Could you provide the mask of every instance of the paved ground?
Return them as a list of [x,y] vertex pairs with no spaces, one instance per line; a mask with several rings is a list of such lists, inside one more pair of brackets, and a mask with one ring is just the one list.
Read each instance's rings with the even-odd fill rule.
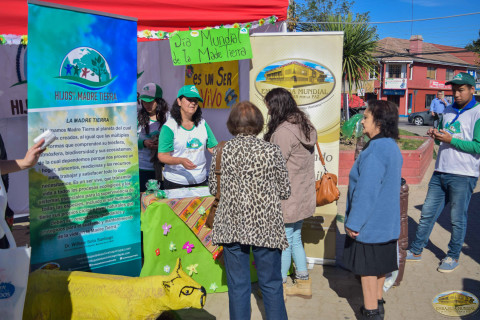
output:
[[[444,212],[439,219],[432,232],[431,241],[425,250],[422,262],[411,262],[407,263],[403,280],[400,285],[389,290],[384,297],[386,301],[386,319],[398,320],[411,319],[425,320],[430,319],[458,319],[460,318],[442,316],[432,308],[432,300],[437,294],[450,290],[466,290],[480,298],[480,217],[480,184],[477,184],[469,209],[469,226],[459,268],[450,274],[444,274],[436,271],[439,261],[445,256],[450,235],[449,212]],[[289,319],[294,320],[319,319],[357,319],[356,312],[363,303],[360,284],[354,275],[339,266],[325,266],[317,265],[310,271],[313,283],[313,298],[309,300],[295,297],[288,297],[286,304]],[[195,311],[191,310],[180,313],[182,319],[228,319],[228,293],[219,293],[209,295],[205,309],[201,311]],[[433,160],[423,181],[418,185],[410,186],[408,211],[409,217],[409,236],[413,237],[419,220],[421,207],[424,201],[427,190],[427,185],[434,168]],[[252,293],[252,319],[262,319],[263,312],[261,300],[257,295]],[[337,245],[337,261],[341,260],[342,246],[344,239],[343,224],[338,222]],[[342,195],[338,203],[338,213],[343,214],[345,207],[345,198],[347,187],[341,187]],[[480,319],[480,311],[474,315],[470,315],[464,319]]]
[[[451,231],[448,211],[442,214],[432,232],[431,241],[424,252],[422,262],[407,262],[403,281],[400,286],[390,289],[385,295],[386,319],[400,320],[407,319],[460,319],[443,316],[433,310],[431,302],[437,294],[450,290],[466,290],[480,298],[480,184],[477,184],[469,209],[469,226],[459,268],[450,274],[443,274],[436,271],[439,262],[445,255]],[[362,304],[361,286],[355,276],[340,266],[327,266],[315,265],[310,272],[313,283],[313,298],[309,300],[290,296],[286,303],[289,319],[293,320],[322,319],[356,319],[356,312]],[[205,310],[179,310],[174,316],[160,317],[167,319],[228,319],[228,293],[208,294]],[[421,207],[425,198],[428,181],[433,170],[433,161],[421,184],[410,186],[408,211],[409,217],[409,235],[413,238],[419,218]],[[28,223],[17,223],[14,228],[14,234],[20,246],[28,242]],[[252,319],[263,319],[263,307],[261,298],[252,293]],[[338,222],[337,245],[337,261],[341,262],[342,246],[344,239],[343,224]],[[341,186],[342,195],[338,203],[338,213],[343,215],[345,208],[346,186]],[[480,311],[464,319],[480,319]],[[254,283],[253,292],[256,288]]]
[[400,117],[399,120],[399,128],[405,130],[415,133],[421,136],[425,136],[427,134],[426,133],[431,126],[418,126],[408,123],[408,121],[407,117]]

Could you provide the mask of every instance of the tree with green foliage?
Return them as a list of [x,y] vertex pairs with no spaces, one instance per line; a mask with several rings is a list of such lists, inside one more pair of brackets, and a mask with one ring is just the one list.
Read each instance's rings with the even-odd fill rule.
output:
[[480,29],[479,32],[479,38],[476,40],[474,40],[466,46],[465,45],[465,49],[480,54]]
[[368,77],[369,72],[373,71],[377,63],[373,55],[378,37],[376,29],[368,24],[369,18],[369,12],[356,14],[354,19],[351,12],[351,8],[354,2],[346,0],[307,0],[301,4],[292,2],[289,10],[290,30],[294,29],[298,31],[344,31],[343,65],[342,67],[344,79],[348,81],[348,91],[351,96],[354,85],[358,88],[362,87],[360,83]]
[[358,14],[355,19],[350,12],[347,16],[338,15],[328,16],[326,20],[327,24],[323,24],[321,30],[324,31],[344,31],[344,36],[343,59],[342,68],[343,76],[347,81],[349,94],[351,94],[354,85],[358,88],[362,87],[360,83],[368,77],[369,72],[373,70],[377,63],[375,59],[372,55],[376,47],[376,42],[378,39],[376,28],[367,24],[367,17]]
[[[347,16],[351,11],[354,1],[342,0],[306,0],[300,2],[292,1],[289,10],[289,18],[295,25],[297,31],[322,31],[322,26],[321,22],[325,22],[329,16]],[[368,21],[368,12],[361,14],[361,16],[365,16]]]

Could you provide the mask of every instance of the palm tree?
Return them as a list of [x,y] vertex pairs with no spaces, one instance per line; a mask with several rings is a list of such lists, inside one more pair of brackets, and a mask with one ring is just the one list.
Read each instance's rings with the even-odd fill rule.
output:
[[343,78],[347,80],[348,86],[348,92],[351,96],[353,87],[359,88],[362,87],[362,82],[368,78],[369,72],[373,72],[374,67],[377,63],[372,54],[376,47],[376,42],[378,38],[375,27],[368,26],[366,15],[357,15],[355,19],[353,18],[351,12],[344,16],[340,15],[331,15],[327,17],[326,22],[320,26],[321,31],[344,31],[343,61],[342,66]]

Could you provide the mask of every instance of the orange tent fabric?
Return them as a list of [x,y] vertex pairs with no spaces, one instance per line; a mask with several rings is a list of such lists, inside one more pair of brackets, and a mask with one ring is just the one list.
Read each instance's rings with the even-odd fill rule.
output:
[[[151,0],[147,1],[131,0],[49,0],[48,2],[85,9],[93,10],[131,17],[138,18],[138,30],[159,30],[171,32],[175,30],[196,29],[218,26],[224,24],[243,23],[250,22],[276,15],[279,21],[286,20],[288,0],[245,0],[241,1],[229,0]],[[0,34],[27,35],[28,7],[27,0],[2,0],[0,7]]]

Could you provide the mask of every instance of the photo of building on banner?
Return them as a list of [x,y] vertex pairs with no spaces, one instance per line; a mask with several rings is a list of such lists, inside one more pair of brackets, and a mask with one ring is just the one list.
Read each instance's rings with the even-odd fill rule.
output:
[[185,85],[195,85],[204,101],[203,108],[222,109],[226,109],[230,108],[238,102],[240,94],[239,89],[239,80],[238,61],[229,61],[225,62],[221,62],[204,64],[188,65],[186,66],[185,77]]
[[[110,17],[101,13],[83,12],[67,7],[29,4],[28,99],[29,103],[28,122],[29,145],[33,139],[49,129],[57,138],[42,155],[37,165],[29,171],[30,225],[32,252],[31,262],[32,270],[40,268],[83,271],[88,270],[103,273],[136,276],[140,273],[141,261],[138,162],[136,123],[136,60],[137,56],[136,23],[133,19],[125,17]],[[45,38],[45,30],[49,31],[49,36]]]

